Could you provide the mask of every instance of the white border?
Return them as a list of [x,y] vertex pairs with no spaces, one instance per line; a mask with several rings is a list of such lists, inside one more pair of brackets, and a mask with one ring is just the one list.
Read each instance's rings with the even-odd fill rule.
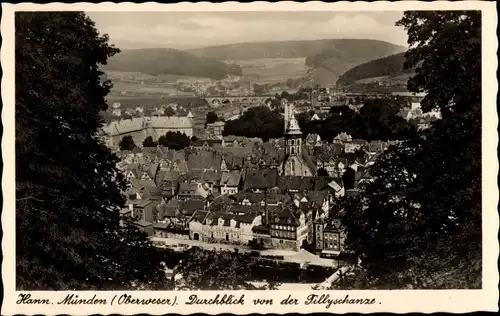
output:
[[[496,150],[498,141],[497,128],[496,96],[498,87],[496,79],[497,60],[496,53],[498,43],[496,35],[497,16],[495,2],[471,1],[449,2],[442,1],[430,2],[407,1],[391,2],[381,1],[377,2],[343,2],[330,4],[319,2],[298,3],[290,2],[270,3],[262,2],[244,3],[230,2],[215,4],[205,2],[197,3],[160,4],[154,3],[124,3],[118,4],[107,2],[99,4],[78,3],[70,4],[55,3],[47,4],[24,3],[15,5],[2,3],[1,33],[3,38],[1,53],[1,64],[3,69],[2,88],[2,120],[4,128],[2,147],[4,165],[2,183],[4,201],[2,217],[3,238],[2,245],[4,259],[2,267],[2,276],[4,284],[4,298],[1,314],[81,314],[84,309],[86,314],[98,314],[119,313],[128,315],[139,313],[159,314],[172,313],[184,314],[200,312],[208,314],[229,313],[240,314],[253,313],[269,313],[358,312],[362,313],[373,312],[451,312],[498,311],[498,277],[497,262],[499,251],[497,235],[499,221],[497,209],[498,199],[497,177],[498,165]],[[293,11],[307,11],[329,10],[334,11],[393,11],[416,10],[481,10],[483,21],[482,49],[483,95],[483,181],[483,290],[447,290],[365,291],[336,291],[314,292],[316,294],[328,294],[332,297],[374,297],[378,304],[370,305],[333,305],[328,309],[320,305],[304,305],[305,298],[313,292],[299,291],[292,292],[278,291],[245,291],[231,294],[245,293],[245,306],[216,305],[193,306],[183,305],[192,292],[128,292],[137,298],[177,297],[178,305],[172,306],[153,305],[145,306],[118,305],[110,306],[89,305],[85,306],[51,305],[15,305],[18,294],[15,290],[15,208],[14,74],[14,11]],[[31,292],[33,296],[50,298],[54,301],[61,301],[68,292]],[[91,297],[95,294],[110,301],[113,296],[124,292],[102,292],[72,292],[83,297]],[[252,306],[251,301],[254,297],[273,298],[276,303],[272,306]],[[278,303],[289,294],[297,297],[302,304],[294,306],[283,306]],[[199,296],[210,297],[219,292],[197,292]]]

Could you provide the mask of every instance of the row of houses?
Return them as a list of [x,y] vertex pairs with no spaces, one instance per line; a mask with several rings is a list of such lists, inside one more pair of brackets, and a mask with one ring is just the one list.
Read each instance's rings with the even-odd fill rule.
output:
[[264,143],[233,139],[228,147],[217,146],[218,142],[205,140],[181,151],[172,151],[162,147],[148,148],[133,152],[120,152],[121,161],[119,167],[129,182],[127,191],[128,205],[122,211],[122,215],[132,217],[142,229],[152,235],[181,239],[190,239],[216,243],[243,244],[258,248],[267,248],[297,250],[305,246],[311,247],[324,254],[333,256],[341,250],[346,233],[336,219],[335,206],[338,199],[347,195],[358,194],[363,182],[370,181],[369,166],[377,155],[392,144],[387,142],[367,142],[351,139],[349,135],[340,134],[330,143],[321,142],[317,135],[308,135],[304,141],[304,150],[308,151],[317,168],[328,170],[327,174],[307,176],[286,175],[281,171],[285,156],[282,151],[288,144],[281,138]]

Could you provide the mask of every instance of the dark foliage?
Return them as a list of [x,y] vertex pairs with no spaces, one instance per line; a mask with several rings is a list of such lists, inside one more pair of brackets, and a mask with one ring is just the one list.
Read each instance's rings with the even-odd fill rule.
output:
[[120,140],[119,146],[120,150],[132,150],[137,147],[135,143],[134,142],[133,137],[129,135],[125,135],[127,136],[123,136],[121,142]]
[[173,49],[161,48],[155,48],[153,49],[142,49],[126,50],[110,59],[106,69],[118,71],[137,72],[153,75],[169,74],[220,79],[224,78],[227,75],[242,75],[242,70],[238,65],[230,64],[208,58],[199,57],[187,52]]
[[216,113],[212,112],[208,112],[206,116],[206,124],[210,124],[216,122],[218,119],[218,117]]
[[164,274],[147,238],[132,225],[119,225],[119,211],[125,202],[123,195],[125,184],[116,167],[117,159],[98,138],[97,133],[102,124],[99,113],[108,109],[104,99],[111,87],[110,82],[100,80],[99,64],[105,64],[108,58],[119,51],[108,44],[108,37],[98,35],[93,22],[80,12],[18,12],[15,17],[16,29],[16,252],[16,285],[18,289],[53,290],[128,288],[139,284],[162,283]]
[[170,106],[165,108],[165,112],[164,115],[168,117],[170,117],[176,115],[176,114],[175,110],[171,107]]
[[405,52],[404,52],[374,60],[365,63],[352,68],[339,77],[337,81],[337,85],[350,85],[361,79],[385,76],[395,76],[407,73],[413,73],[414,68],[404,68],[405,56]]
[[158,143],[153,140],[152,136],[148,136],[143,142],[143,147],[157,147]]
[[422,105],[424,110],[439,108],[444,119],[433,122],[432,128],[409,139],[398,147],[394,147],[380,157],[370,171],[376,179],[359,198],[346,201],[343,221],[348,230],[347,247],[361,255],[365,276],[356,280],[357,286],[379,288],[479,288],[481,284],[481,62],[481,18],[479,12],[428,11],[424,12],[406,12],[397,25],[404,26],[408,32],[410,48],[406,55],[406,67],[416,67],[416,73],[407,86],[413,91],[428,91]]
[[174,132],[168,131],[165,136],[160,136],[158,140],[158,144],[162,146],[168,147],[170,149],[176,150],[180,150],[185,148],[189,146],[191,141],[189,137],[183,133],[178,132]]
[[265,142],[272,138],[279,138],[283,136],[284,128],[284,121],[280,115],[271,111],[267,106],[261,106],[259,107],[254,107],[249,109],[238,119],[226,122],[223,134],[228,135],[243,136],[252,138],[255,137],[262,138]]
[[385,97],[387,98],[357,100],[364,105],[358,113],[346,106],[336,106],[331,108],[329,115],[325,120],[311,121],[312,113],[307,112],[297,115],[297,119],[304,135],[313,134],[319,134],[322,139],[326,140],[330,140],[337,135],[344,132],[350,135],[355,139],[376,140],[389,140],[406,139],[416,131],[416,126],[406,121],[398,115],[401,109],[406,105],[406,101],[401,98]]

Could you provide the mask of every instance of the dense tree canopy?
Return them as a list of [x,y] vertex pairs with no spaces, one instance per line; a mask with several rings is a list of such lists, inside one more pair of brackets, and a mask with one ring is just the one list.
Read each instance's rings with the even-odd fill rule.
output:
[[176,111],[171,107],[169,106],[165,108],[165,113],[164,111],[165,116],[170,117],[176,115]]
[[247,281],[252,277],[252,269],[259,269],[255,257],[233,251],[214,251],[193,247],[186,252],[184,257],[175,268],[175,272],[182,275],[182,279],[176,282],[176,289],[203,290],[275,290],[280,284],[271,279],[266,281],[264,286],[256,286]]
[[155,147],[159,144],[153,140],[152,136],[148,136],[148,138],[147,136],[143,142],[143,147]]
[[265,106],[258,107],[254,107],[249,109],[238,119],[226,122],[223,134],[226,135],[232,135],[250,137],[255,137],[262,138],[265,142],[272,138],[279,138],[283,136],[284,128],[284,122],[282,117]]
[[206,116],[206,124],[208,124],[215,123],[218,119],[218,117],[216,113],[212,112],[208,112]]
[[356,139],[375,140],[395,140],[408,138],[412,133],[416,131],[416,126],[403,119],[399,114],[400,110],[406,105],[406,101],[401,98],[384,97],[375,99],[365,99],[362,101],[363,105],[358,112],[346,106],[338,106],[332,107],[328,116],[325,120],[321,120],[311,121],[313,113],[305,112],[297,115],[297,119],[304,135],[311,134],[319,134],[322,139],[331,141],[335,136],[343,132],[347,133]]
[[408,86],[411,91],[426,91],[427,95],[422,103],[424,111],[434,108],[441,109],[443,119],[434,122],[431,128],[418,134],[382,155],[371,169],[371,173],[376,179],[359,198],[346,201],[343,221],[348,229],[347,247],[358,253],[362,259],[362,266],[365,270],[363,286],[382,287],[455,288],[479,288],[481,284],[481,75],[481,21],[480,12],[425,11],[421,12],[406,12],[398,23],[408,31],[410,48],[406,55],[406,67],[416,67],[416,75],[410,79]]
[[104,99],[111,87],[109,82],[100,80],[99,65],[104,63],[119,50],[108,45],[108,37],[99,35],[92,21],[81,12],[17,12],[16,17],[16,85],[16,283],[18,289],[81,289],[129,288],[133,284],[161,281],[164,273],[145,236],[132,225],[120,226],[119,212],[125,201],[122,193],[125,189],[124,180],[116,168],[117,159],[96,135],[102,124],[99,113],[108,109]]
[[120,151],[121,150],[132,150],[137,147],[134,141],[132,136],[128,135],[124,136],[123,136],[119,144]]
[[353,67],[340,76],[337,81],[337,85],[346,86],[354,83],[359,80],[367,78],[372,78],[386,76],[397,76],[406,73],[412,73],[414,68],[404,68],[405,56],[404,52],[373,60],[363,64]]
[[168,131],[165,136],[160,136],[158,140],[158,144],[162,146],[168,147],[170,149],[179,150],[184,149],[184,148],[189,146],[191,141],[189,137],[183,133],[178,132],[174,132]]

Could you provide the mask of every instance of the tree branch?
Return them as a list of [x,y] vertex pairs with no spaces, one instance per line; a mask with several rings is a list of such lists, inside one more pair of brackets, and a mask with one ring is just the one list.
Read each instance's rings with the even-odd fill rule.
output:
[[17,199],[16,198],[16,202],[28,200],[32,199],[33,200],[41,202],[45,202],[44,201],[36,198],[32,196],[27,196],[29,197],[25,197]]

